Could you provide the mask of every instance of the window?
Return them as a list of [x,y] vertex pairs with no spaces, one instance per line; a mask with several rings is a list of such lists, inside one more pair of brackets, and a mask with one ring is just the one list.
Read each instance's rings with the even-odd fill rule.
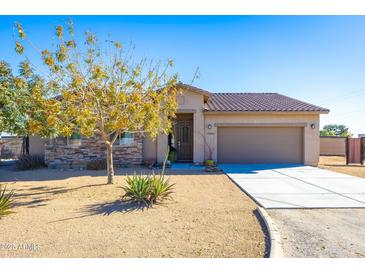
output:
[[118,141],[119,145],[132,145],[134,142],[134,138],[133,133],[127,132],[122,133],[118,138]]
[[73,132],[73,134],[69,137],[68,138],[68,144],[71,145],[81,145],[81,136],[79,132]]

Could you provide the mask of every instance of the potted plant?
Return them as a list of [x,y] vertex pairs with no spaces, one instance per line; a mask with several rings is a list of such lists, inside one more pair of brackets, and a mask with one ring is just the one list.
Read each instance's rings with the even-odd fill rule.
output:
[[208,166],[214,166],[215,165],[214,160],[210,159],[208,159],[205,161],[205,165]]

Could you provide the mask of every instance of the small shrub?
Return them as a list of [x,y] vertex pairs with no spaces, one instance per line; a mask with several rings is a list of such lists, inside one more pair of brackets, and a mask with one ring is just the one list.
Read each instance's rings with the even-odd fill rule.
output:
[[40,155],[22,155],[16,162],[16,169],[20,170],[24,170],[42,168],[46,166],[45,164],[44,157],[45,156]]
[[106,159],[96,159],[98,160],[93,160],[87,163],[86,169],[89,170],[105,170],[107,167],[107,163]]
[[4,188],[0,183],[0,219],[4,216],[8,215],[8,214],[12,213],[11,209],[13,205],[14,200],[13,197],[14,193],[13,191],[7,192],[6,191],[6,185]]
[[137,175],[135,173],[132,177],[128,176],[126,180],[127,184],[127,186],[122,188],[125,192],[123,198],[128,198],[135,201],[139,203],[143,203],[147,206],[151,205],[150,204],[150,182],[149,177],[141,175]]

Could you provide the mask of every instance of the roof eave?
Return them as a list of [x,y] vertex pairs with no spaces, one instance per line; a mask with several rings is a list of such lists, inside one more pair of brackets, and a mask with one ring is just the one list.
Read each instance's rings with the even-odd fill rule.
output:
[[211,93],[207,91],[190,85],[179,82],[176,86],[179,88],[193,92],[194,92],[203,96],[204,98],[204,102],[206,103],[211,96]]
[[309,115],[312,114],[328,114],[329,110],[308,111],[235,111],[223,110],[225,111],[219,110],[211,110],[203,109],[204,113],[211,114],[300,114],[300,115],[305,114]]

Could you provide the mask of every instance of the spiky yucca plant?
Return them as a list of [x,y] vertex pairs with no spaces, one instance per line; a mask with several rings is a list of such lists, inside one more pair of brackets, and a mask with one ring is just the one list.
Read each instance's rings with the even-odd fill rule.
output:
[[128,176],[126,180],[127,186],[121,188],[125,191],[123,198],[127,198],[135,201],[139,203],[144,203],[148,207],[166,198],[173,192],[173,188],[174,184],[170,184],[165,177],[165,169],[168,155],[168,151],[163,164],[161,173],[159,175],[153,174],[149,176],[139,175],[134,174],[132,177]]
[[168,180],[168,179],[165,178],[163,174],[159,175],[157,175],[153,174],[149,179],[150,183],[150,199],[151,203],[155,203],[168,197],[173,191],[174,184],[170,184]]
[[14,193],[13,191],[7,192],[6,190],[6,186],[3,187],[0,183],[0,219],[4,216],[9,214],[12,213],[11,209],[13,205],[14,199],[13,200]]
[[132,200],[134,200],[140,203],[143,203],[148,206],[150,205],[150,182],[148,177],[142,175],[138,175],[134,174],[131,178],[129,175],[126,180],[128,186],[122,187],[125,192],[123,198],[128,198]]

